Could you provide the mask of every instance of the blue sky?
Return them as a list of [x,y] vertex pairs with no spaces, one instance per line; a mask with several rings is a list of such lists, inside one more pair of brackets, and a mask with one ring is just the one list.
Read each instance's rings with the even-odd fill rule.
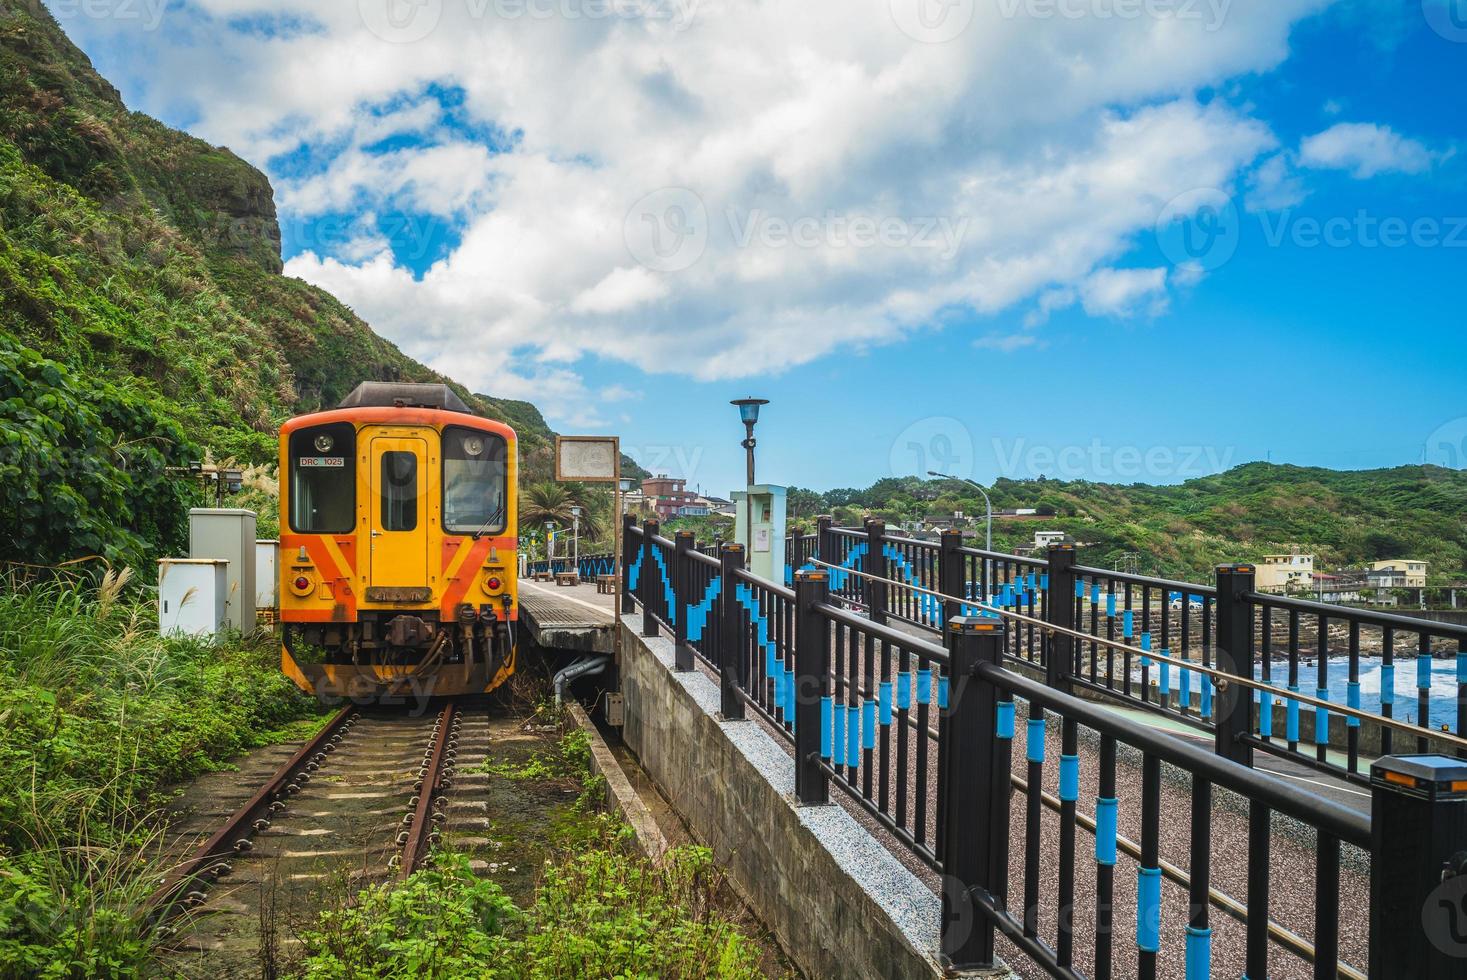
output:
[[[134,106],[236,150],[269,173],[278,191],[288,271],[333,290],[403,349],[481,391],[536,401],[562,431],[614,431],[644,464],[724,494],[741,474],[740,429],[728,399],[751,393],[772,399],[759,428],[761,480],[828,488],[939,466],[987,481],[999,475],[1172,482],[1256,459],[1350,468],[1432,461],[1462,466],[1443,446],[1467,448],[1463,283],[1467,272],[1467,1],[1223,4],[1195,25],[1180,13],[1122,22],[1110,0],[1072,0],[1067,18],[1023,0],[976,9],[952,37],[914,36],[908,0],[858,4],[869,19],[839,17],[818,3],[798,12],[650,4],[642,16],[596,23],[569,0],[533,23],[460,0],[425,0],[432,22],[382,21],[371,0],[329,15],[289,0],[204,0],[162,7],[155,26],[58,11],[65,26]],[[858,217],[884,222],[892,240],[857,241]],[[791,246],[790,225],[811,236]]]

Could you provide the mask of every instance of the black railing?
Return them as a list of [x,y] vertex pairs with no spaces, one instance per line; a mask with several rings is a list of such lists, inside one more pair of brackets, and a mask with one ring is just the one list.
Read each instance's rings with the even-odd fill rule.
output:
[[[935,544],[889,537],[878,521],[857,532],[822,522],[813,551],[799,551],[793,589],[749,574],[740,545],[725,545],[715,561],[684,534],[669,542],[653,522],[625,527],[623,605],[641,604],[644,634],[672,631],[680,670],[700,659],[720,676],[724,717],[741,719],[749,706],[793,747],[799,800],[825,803],[831,784],[944,879],[943,955],[957,968],[991,965],[998,934],[1054,976],[1210,975],[1215,927],[1227,972],[1286,975],[1302,959],[1315,977],[1453,976],[1455,946],[1431,931],[1432,896],[1449,874],[1467,872],[1467,764],[1441,756],[1382,758],[1360,775],[1358,734],[1344,769],[1372,787],[1373,817],[1350,810],[1250,766],[1254,748],[1287,753],[1255,710],[1273,691],[1268,669],[1253,677],[1253,651],[1271,649],[1273,621],[1285,616],[1291,664],[1308,648],[1307,618],[1346,624],[1351,684],[1358,684],[1362,631],[1387,630],[1382,656],[1390,658],[1396,633],[1410,632],[1423,650],[1461,641],[1451,626],[1255,593],[1249,566],[1223,566],[1215,586],[1203,587],[1078,566],[1068,546],[1037,562],[962,547],[954,534]],[[1214,735],[1214,751],[1141,724],[1093,699],[1166,713]],[[1299,706],[1400,730],[1408,724],[1294,691]],[[1279,877],[1270,851],[1280,847],[1310,850],[1313,875]],[[1134,868],[1133,905],[1116,905],[1116,867]],[[1455,736],[1415,727],[1410,735],[1459,747]],[[1095,845],[1089,863],[1076,857],[1080,832]],[[1274,813],[1306,828],[1278,836]],[[1218,876],[1247,896],[1239,901],[1213,885]],[[1235,812],[1244,817],[1231,836],[1215,837]],[[1366,852],[1341,869],[1342,846]],[[1012,762],[1022,736],[1022,772]],[[1214,804],[1215,789],[1234,802]]]

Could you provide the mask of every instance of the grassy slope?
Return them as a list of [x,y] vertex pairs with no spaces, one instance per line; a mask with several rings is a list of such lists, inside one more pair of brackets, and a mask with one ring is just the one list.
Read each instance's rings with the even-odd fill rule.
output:
[[[158,395],[192,438],[220,455],[262,463],[273,455],[271,431],[287,416],[333,404],[361,380],[445,381],[401,353],[340,302],[320,289],[280,275],[279,232],[268,179],[235,156],[126,109],[116,92],[46,14],[18,0],[0,0],[0,328],[46,355],[94,374],[134,377]],[[474,395],[454,385],[482,413],[517,425],[531,470],[544,470],[552,434],[534,405]]]

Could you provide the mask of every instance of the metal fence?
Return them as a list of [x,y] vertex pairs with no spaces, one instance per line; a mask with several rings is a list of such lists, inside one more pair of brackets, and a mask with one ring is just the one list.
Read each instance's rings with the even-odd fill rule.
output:
[[[642,608],[644,634],[672,631],[682,671],[701,660],[719,676],[724,717],[739,720],[750,707],[792,746],[800,802],[827,803],[832,785],[943,879],[942,955],[957,969],[992,964],[998,935],[1054,977],[1158,976],[1165,950],[1177,949],[1187,978],[1211,976],[1213,914],[1242,925],[1246,976],[1290,973],[1285,956],[1302,960],[1315,977],[1460,976],[1467,945],[1433,931],[1434,897],[1458,875],[1467,902],[1467,764],[1444,755],[1379,758],[1362,774],[1358,732],[1343,764],[1325,752],[1303,753],[1289,711],[1321,711],[1321,738],[1334,715],[1456,752],[1467,747],[1459,737],[1363,710],[1355,693],[1344,707],[1297,690],[1300,665],[1309,648],[1304,621],[1313,616],[1327,638],[1343,626],[1351,684],[1360,684],[1361,633],[1388,630],[1381,657],[1392,655],[1395,635],[1409,629],[1421,650],[1461,641],[1451,626],[1256,594],[1248,566],[1223,566],[1214,586],[1204,587],[1078,566],[1072,548],[1055,548],[1042,562],[964,548],[955,534],[936,544],[891,537],[875,521],[859,532],[823,523],[813,542],[787,541],[793,587],[762,580],[746,571],[741,545],[725,545],[716,560],[698,550],[686,532],[671,540],[629,521],[625,530],[623,609]],[[1314,865],[1312,878],[1288,883],[1312,893],[1312,930],[1290,929],[1270,915],[1275,813],[1304,828]],[[1357,813],[1250,766],[1254,748],[1307,759],[1371,786],[1373,816]],[[1279,740],[1263,708],[1278,689],[1266,666],[1253,676],[1253,651],[1274,649],[1277,618],[1283,617],[1290,687],[1279,709],[1287,732]],[[1341,846],[1359,850],[1368,866],[1369,909],[1341,908]],[[1213,750],[1132,720],[1098,701],[1167,714],[1213,735]],[[1213,848],[1214,791],[1236,796],[1247,813],[1245,839]],[[1187,807],[1186,859],[1163,860],[1163,825]],[[1359,912],[1369,951],[1342,963],[1340,920]],[[1246,864],[1246,900],[1234,899],[1211,884],[1217,861],[1230,870]],[[1186,891],[1183,927],[1164,927],[1162,882]],[[1092,843],[1093,896],[1076,890],[1080,832]],[[1117,866],[1134,868],[1134,909],[1115,905]],[[1163,770],[1180,775],[1185,788],[1163,791]],[[1328,667],[1316,667],[1320,690],[1327,690]]]
[[558,557],[553,560],[539,559],[528,563],[528,571],[533,574],[564,573],[570,570],[573,565],[582,579],[593,579],[599,576],[615,574],[615,561],[612,552],[583,555],[576,559],[569,557]]

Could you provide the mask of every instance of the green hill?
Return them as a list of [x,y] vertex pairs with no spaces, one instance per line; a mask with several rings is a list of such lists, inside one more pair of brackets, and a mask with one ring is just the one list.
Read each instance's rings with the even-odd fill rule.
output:
[[[55,560],[93,551],[130,556],[177,544],[177,522],[159,510],[178,506],[145,472],[204,453],[264,465],[274,458],[275,430],[286,417],[333,405],[362,380],[447,381],[406,356],[327,292],[281,274],[280,231],[267,177],[230,153],[131,111],[39,4],[0,0],[0,407],[0,559]],[[520,433],[525,479],[549,474],[553,434],[534,405],[472,393],[452,385],[478,412],[512,423]],[[127,422],[94,430],[79,442],[76,421],[57,414],[68,398],[94,405],[93,424],[126,410]],[[108,536],[108,523],[121,524],[119,535]]]
[[[1467,572],[1467,472],[1428,465],[1350,472],[1257,462],[1173,486],[1121,485],[1076,481],[999,479],[990,490],[994,509],[1038,508],[1045,519],[995,519],[993,540],[998,551],[1032,543],[1034,530],[1064,530],[1087,545],[1080,560],[1093,566],[1112,567],[1127,552],[1139,553],[1142,572],[1207,581],[1216,562],[1251,560],[1296,548],[1315,554],[1322,569],[1355,566],[1378,559],[1409,557],[1429,561],[1431,582],[1462,581]],[[801,513],[830,508],[848,520],[866,509],[896,522],[950,516],[957,510],[982,519],[982,497],[958,482],[886,479],[865,490],[839,490],[801,497]]]

